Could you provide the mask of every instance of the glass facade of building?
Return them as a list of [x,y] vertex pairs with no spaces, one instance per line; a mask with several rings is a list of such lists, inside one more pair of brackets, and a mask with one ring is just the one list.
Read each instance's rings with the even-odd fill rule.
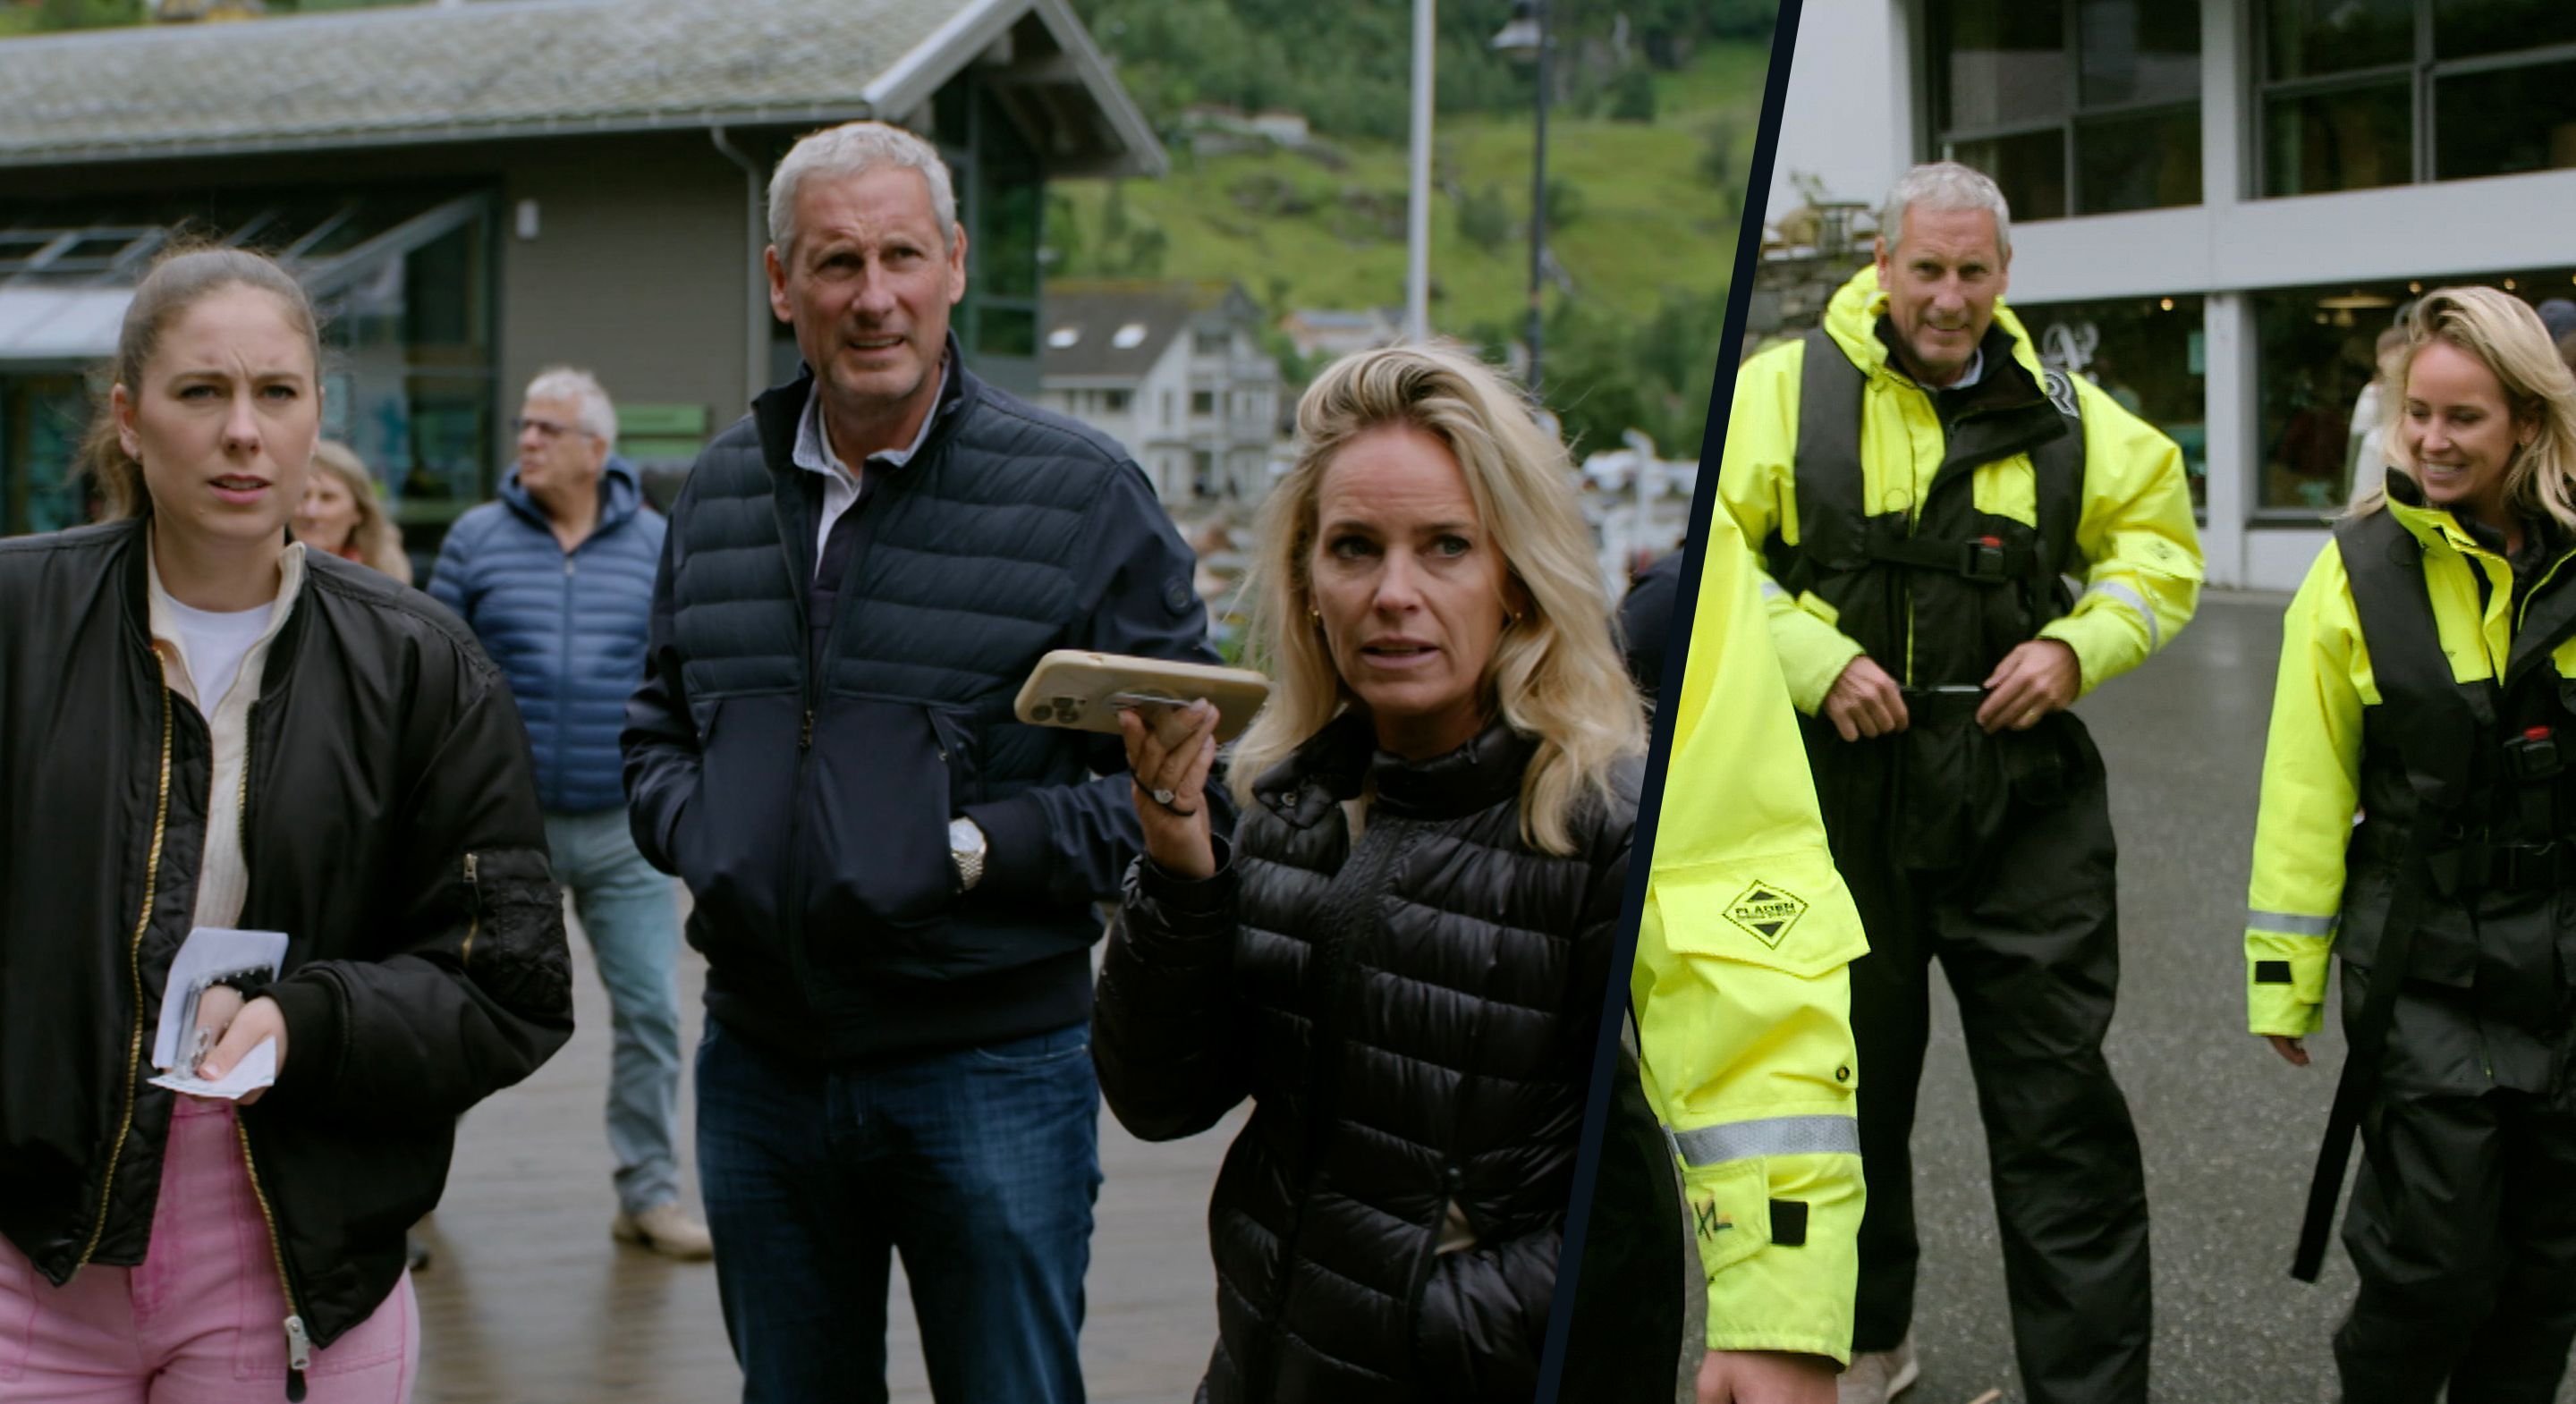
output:
[[2088,378],[2126,408],[2174,439],[2183,452],[2195,508],[2207,509],[2206,361],[2204,299],[2196,296],[2091,301],[2016,307],[2016,312],[2038,342],[2043,360],[2054,368]]
[[2576,7],[2563,0],[2264,0],[2255,34],[2262,193],[2274,197],[2576,167]]
[[[142,207],[0,206],[0,282],[19,289],[128,289],[175,236],[255,249],[279,258],[303,280],[322,320],[325,431],[359,450],[405,528],[439,528],[492,491],[499,440],[493,428],[494,225],[489,197],[473,193],[304,194],[254,202],[221,193],[175,194]],[[112,347],[112,327],[105,343],[82,354],[0,363],[0,534],[55,530],[87,519],[90,503],[76,472],[77,447],[104,383],[94,383]]]
[[1926,8],[1936,149],[1995,177],[2019,219],[2043,219],[2196,204],[2202,199],[2200,153],[2200,18],[2197,0],[1932,0]]

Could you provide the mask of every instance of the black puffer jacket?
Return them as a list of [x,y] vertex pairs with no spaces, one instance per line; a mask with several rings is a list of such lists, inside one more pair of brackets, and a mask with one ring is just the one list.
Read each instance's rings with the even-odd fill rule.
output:
[[[1140,842],[1117,738],[1020,722],[1012,710],[1017,691],[1045,652],[1064,647],[1213,664],[1191,556],[1141,471],[1112,440],[988,386],[964,367],[951,337],[946,388],[919,450],[902,467],[872,469],[822,640],[813,635],[817,477],[792,461],[798,426],[814,388],[810,372],[768,394],[703,452],[673,510],[654,599],[646,681],[631,700],[623,742],[633,835],[647,860],[684,878],[695,897],[687,936],[708,958],[708,1014],[779,1057],[843,1064],[998,1042],[1079,1023],[1088,1013],[1097,900],[1111,897]],[[960,894],[947,829],[962,814],[990,840],[981,883]]]
[[174,1094],[148,1085],[152,1033],[172,960],[191,928],[210,803],[238,804],[249,887],[239,926],[289,934],[282,979],[272,988],[289,1033],[279,1082],[240,1118],[294,1306],[313,1344],[327,1344],[374,1311],[404,1269],[404,1229],[436,1203],[446,1179],[457,1115],[540,1065],[570,1034],[569,969],[526,738],[507,687],[461,624],[427,597],[332,557],[310,552],[301,591],[270,649],[250,717],[248,769],[240,792],[210,796],[211,735],[196,709],[165,686],[150,640],[145,527],[128,522],[0,543],[0,1232],[58,1285],[83,1262],[136,1265],[148,1247]]
[[[1518,793],[1534,744],[1499,725],[1450,755],[1412,765],[1375,752],[1365,718],[1348,713],[1258,783],[1232,857],[1214,880],[1187,884],[1138,863],[1099,982],[1094,1045],[1104,1092],[1123,1125],[1151,1140],[1204,1131],[1248,1095],[1256,1110],[1228,1153],[1210,1205],[1220,1336],[1201,1395],[1210,1402],[1524,1401],[1533,1395],[1635,819],[1633,776],[1614,806],[1587,805],[1571,858],[1536,853],[1520,838]],[[1453,1201],[1462,1207],[1476,1246],[1444,1255],[1434,1250]],[[1373,778],[1376,796],[1355,846],[1341,804]]]

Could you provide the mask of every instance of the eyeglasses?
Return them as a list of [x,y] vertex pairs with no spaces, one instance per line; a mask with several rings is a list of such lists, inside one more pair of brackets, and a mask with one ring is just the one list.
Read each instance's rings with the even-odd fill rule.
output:
[[523,434],[533,429],[543,438],[550,441],[558,439],[569,433],[577,433],[594,438],[601,437],[577,426],[563,424],[543,419],[522,416],[511,421],[514,434]]

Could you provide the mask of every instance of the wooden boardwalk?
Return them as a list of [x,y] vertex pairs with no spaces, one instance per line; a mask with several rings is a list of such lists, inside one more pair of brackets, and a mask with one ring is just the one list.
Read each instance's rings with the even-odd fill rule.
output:
[[[425,1336],[416,1404],[718,1404],[738,1398],[739,1379],[724,1336],[711,1266],[678,1264],[613,1243],[606,1233],[614,1205],[601,1111],[609,1057],[608,1012],[585,941],[575,932],[576,1035],[531,1081],[491,1100],[465,1120],[445,1201],[423,1232],[436,1261],[416,1278]],[[1106,1179],[1097,1210],[1083,1351],[1090,1399],[1098,1404],[1169,1404],[1190,1399],[1214,1338],[1213,1276],[1205,1241],[1204,1210],[1219,1158],[1240,1114],[1215,1132],[1177,1144],[1147,1145],[1128,1137],[1104,1113],[1100,1144]],[[896,1274],[888,1370],[894,1401],[930,1400],[906,1290]],[[700,1025],[701,960],[682,951],[684,1050],[693,1048]],[[693,1118],[692,1077],[683,1079],[683,1159]]]

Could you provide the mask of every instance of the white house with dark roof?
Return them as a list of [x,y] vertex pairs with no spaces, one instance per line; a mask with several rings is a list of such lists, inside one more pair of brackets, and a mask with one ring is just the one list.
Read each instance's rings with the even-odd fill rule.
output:
[[1259,343],[1264,313],[1236,284],[1217,282],[1057,282],[1049,285],[1040,357],[1041,403],[1085,422],[1123,443],[1150,477],[1163,501],[1176,507],[1199,499],[1257,500],[1268,488],[1267,466],[1278,437],[1283,386],[1277,364]]
[[64,473],[92,395],[82,376],[110,351],[124,300],[174,226],[285,257],[329,316],[328,416],[384,481],[416,551],[497,484],[519,387],[546,364],[592,367],[627,413],[624,449],[647,463],[683,466],[699,442],[742,414],[750,394],[796,371],[793,338],[771,313],[760,269],[768,170],[800,134],[851,118],[894,120],[935,140],[956,174],[971,290],[953,319],[971,367],[1009,389],[1035,394],[1042,283],[1037,254],[1046,179],[1162,173],[1165,153],[1064,0],[481,0],[210,25],[169,25],[0,41],[0,434],[0,532],[43,530],[78,519],[82,505]]

